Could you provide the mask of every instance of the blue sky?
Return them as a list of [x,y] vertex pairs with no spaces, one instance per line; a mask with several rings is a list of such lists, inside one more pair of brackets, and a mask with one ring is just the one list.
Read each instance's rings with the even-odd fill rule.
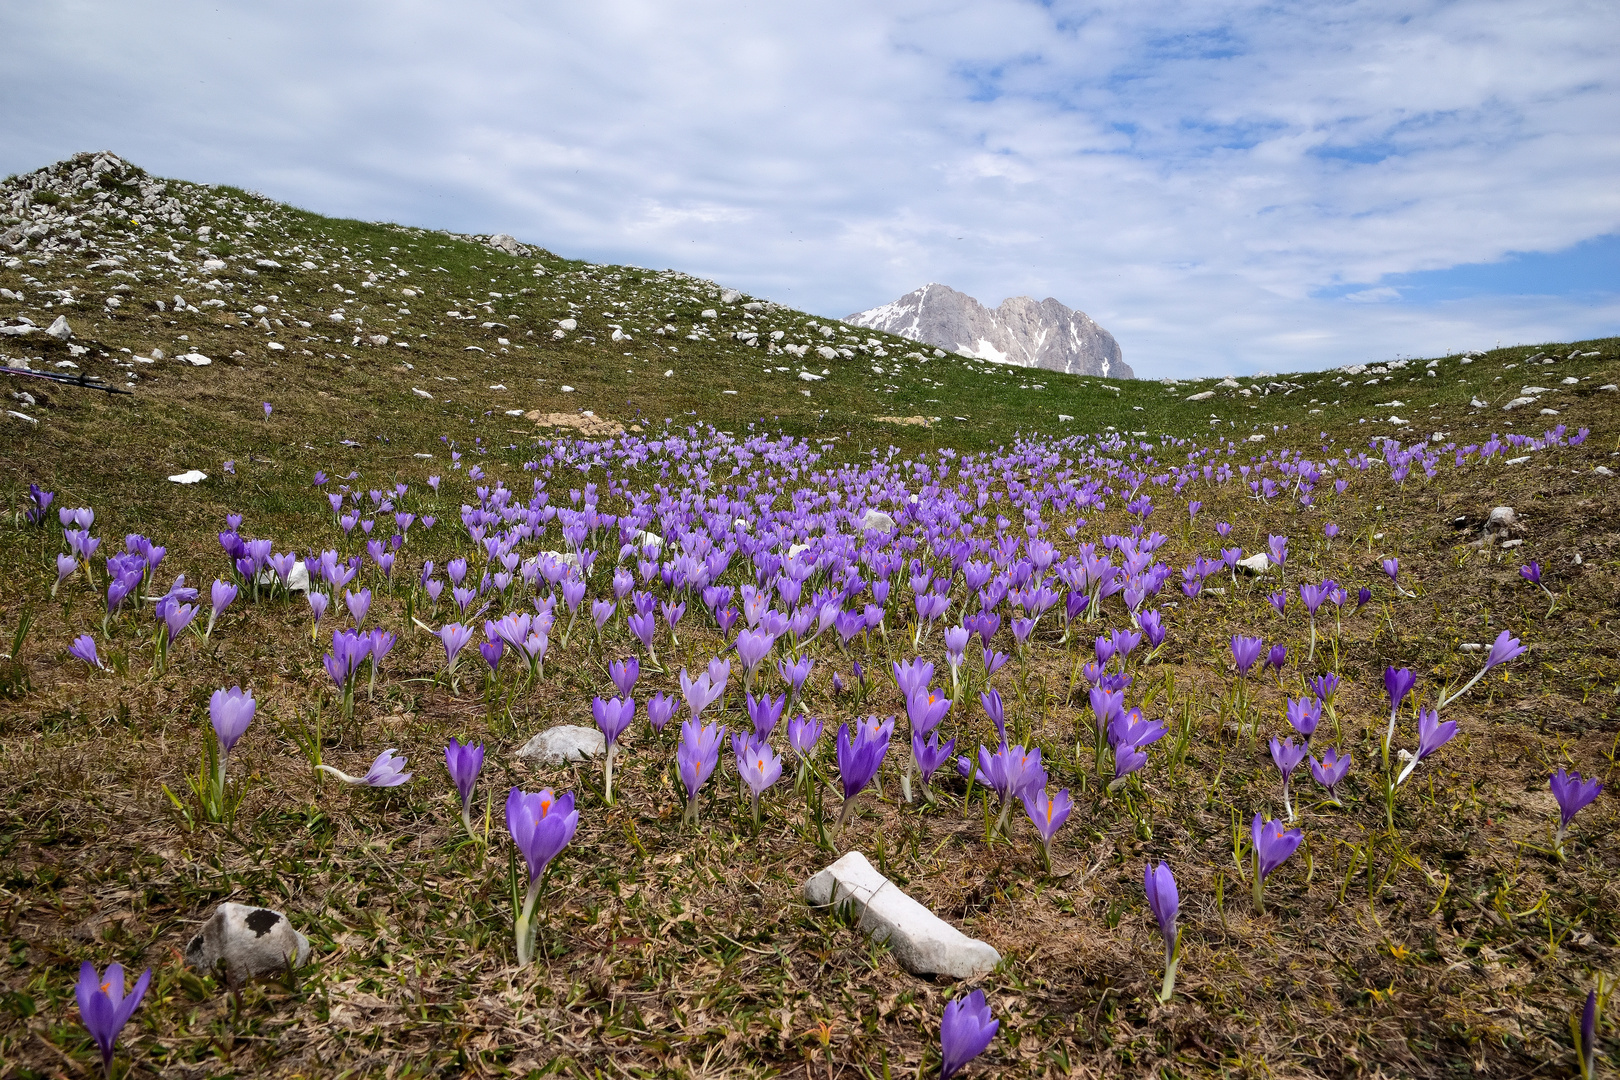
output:
[[121,3],[59,0],[0,9],[0,33],[10,44],[0,78],[0,172],[24,171],[83,149],[111,149],[158,174],[239,185],[321,212],[471,231],[505,231],[573,257],[675,267],[836,318],[938,280],[993,304],[1010,295],[1051,296],[1089,313],[1119,338],[1127,360],[1144,376],[1295,370],[1402,355],[1620,333],[1620,5],[1598,1],[1201,3],[1197,0],[753,3],[499,3]]

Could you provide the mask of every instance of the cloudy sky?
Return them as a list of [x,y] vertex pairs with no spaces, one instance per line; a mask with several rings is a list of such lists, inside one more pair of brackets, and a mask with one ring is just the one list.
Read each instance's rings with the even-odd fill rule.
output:
[[569,257],[682,269],[822,315],[840,317],[938,280],[993,304],[1010,295],[1051,296],[1089,313],[1117,337],[1139,376],[1292,370],[1407,355],[1620,333],[1620,6],[1611,0],[1332,2],[818,0],[814,3],[549,2],[40,2],[0,7],[0,174],[25,171],[80,150],[110,149],[159,175],[239,185],[323,213],[478,232],[505,231]]

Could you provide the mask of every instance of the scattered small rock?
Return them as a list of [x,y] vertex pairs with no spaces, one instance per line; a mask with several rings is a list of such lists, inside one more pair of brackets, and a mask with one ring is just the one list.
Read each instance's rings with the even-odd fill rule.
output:
[[605,752],[605,739],[601,731],[593,726],[589,728],[577,725],[558,725],[537,734],[516,751],[516,757],[542,764],[553,764],[594,758]]
[[1253,576],[1262,576],[1269,570],[1270,564],[1269,557],[1263,552],[1252,555],[1237,562],[1237,568],[1246,574]]
[[168,476],[168,481],[179,484],[188,485],[197,483],[208,478],[207,474],[197,470],[193,469],[182,473]]
[[65,341],[72,337],[73,333],[65,317],[59,314],[45,331],[47,335],[58,340]]
[[308,938],[294,929],[283,913],[271,909],[225,901],[219,905],[186,947],[185,956],[190,964],[202,971],[210,971],[223,962],[228,983],[236,987],[255,978],[275,975],[303,965],[308,961],[310,946]]
[[863,531],[876,531],[884,533],[892,533],[895,528],[895,522],[891,515],[875,508],[868,508],[860,520],[860,526]]

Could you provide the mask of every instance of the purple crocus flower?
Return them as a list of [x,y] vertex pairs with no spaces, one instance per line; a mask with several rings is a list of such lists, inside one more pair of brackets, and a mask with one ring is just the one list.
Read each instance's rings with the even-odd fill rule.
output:
[[58,554],[56,558],[56,564],[58,576],[56,582],[52,587],[51,594],[54,598],[61,583],[78,568],[79,562],[70,554]]
[[745,677],[745,688],[750,688],[755,671],[774,646],[776,636],[763,630],[744,629],[738,632],[734,643],[738,656],[744,667]]
[[894,676],[902,697],[908,699],[919,690],[926,688],[934,676],[935,668],[933,664],[918,657],[904,663],[897,661],[892,664]]
[[1160,861],[1156,868],[1150,860],[1145,866],[1144,887],[1150,908],[1157,921],[1165,950],[1165,975],[1159,996],[1160,1003],[1168,1002],[1173,993],[1176,969],[1179,958],[1179,931],[1177,924],[1179,909],[1179,895],[1176,881],[1167,863]]
[[1306,743],[1295,744],[1291,738],[1280,740],[1273,738],[1269,742],[1271,757],[1282,776],[1284,801],[1289,821],[1292,822],[1295,816],[1290,802],[1289,783],[1291,774],[1307,756],[1308,748]]
[[1251,829],[1254,863],[1253,885],[1255,902],[1257,911],[1263,912],[1263,889],[1266,878],[1295,852],[1303,840],[1303,833],[1296,829],[1285,831],[1281,823],[1271,820],[1265,820],[1258,812],[1253,818]]
[[523,905],[515,920],[516,953],[519,967],[526,966],[532,958],[532,925],[533,911],[544,872],[549,865],[570,843],[577,829],[578,817],[572,793],[555,796],[549,787],[537,793],[528,793],[514,787],[510,790],[505,810],[508,831],[529,869],[529,884]]
[[1056,833],[1067,820],[1074,808],[1068,789],[1061,790],[1054,796],[1048,795],[1043,786],[1030,785],[1024,789],[1021,799],[1027,814],[1039,835],[1043,857],[1043,862],[1050,873],[1050,845]]
[[984,1051],[999,1029],[999,1021],[993,1019],[983,991],[976,989],[966,997],[953,1000],[946,1005],[941,1024],[941,1080],[948,1080]]
[[1347,774],[1351,766],[1351,754],[1340,756],[1335,748],[1329,748],[1323,751],[1320,761],[1313,756],[1310,761],[1310,771],[1317,784],[1327,789],[1331,800],[1336,805],[1340,805],[1336,792],[1336,786]]
[[709,672],[701,672],[695,679],[689,676],[684,666],[679,673],[680,687],[693,719],[698,719],[706,708],[720,697],[724,688],[724,680],[715,685]]
[[926,690],[918,689],[908,696],[906,703],[908,718],[914,733],[920,733],[925,736],[934,730],[950,710],[952,701],[940,690],[933,687]]
[[821,721],[802,714],[790,719],[788,726],[789,745],[801,759],[808,759],[814,751],[816,745],[823,732]]
[[604,764],[605,786],[604,798],[610,805],[613,801],[612,786],[613,766],[619,738],[632,722],[636,711],[636,705],[632,697],[605,699],[598,696],[593,698],[592,707],[593,717],[606,742],[606,752]]
[[198,608],[196,604],[183,604],[170,602],[163,610],[162,615],[167,635],[167,644],[172,645],[174,639],[182,629],[191,623],[197,614]]
[[753,694],[745,694],[746,712],[753,725],[755,741],[765,742],[778,722],[787,703],[786,694],[774,697],[766,693],[756,699]]
[[504,642],[499,639],[492,639],[480,643],[478,647],[479,652],[492,674],[497,673],[500,661],[504,652]]
[[1264,645],[1263,638],[1241,635],[1233,635],[1230,645],[1232,654],[1240,675],[1246,676],[1250,669],[1259,658]]
[[408,761],[393,748],[389,748],[378,755],[364,775],[356,777],[323,763],[316,768],[331,774],[348,784],[381,788],[401,786],[412,778],[412,774],[404,771]]
[[371,590],[367,587],[355,592],[345,590],[344,595],[345,604],[357,629],[363,624],[370,607],[372,598]]
[[461,798],[461,811],[463,822],[469,837],[475,836],[470,819],[470,803],[478,776],[484,761],[485,749],[483,744],[462,743],[452,737],[445,750],[447,769]]
[[1387,666],[1384,675],[1386,692],[1391,704],[1389,721],[1385,738],[1383,742],[1383,755],[1386,767],[1389,758],[1397,715],[1401,704],[1416,684],[1416,674],[1412,669]]
[[436,632],[442,643],[447,656],[447,674],[453,675],[459,654],[472,639],[474,632],[472,628],[459,623],[450,623],[443,626]]
[[681,699],[660,691],[654,693],[648,700],[646,704],[646,710],[649,722],[655,731],[662,731],[672,717]]
[[1541,585],[1542,569],[1537,561],[1532,561],[1519,569],[1520,576],[1528,582],[1535,585]]
[[121,1031],[140,1004],[151,980],[151,969],[146,969],[126,995],[124,970],[117,961],[109,965],[104,976],[98,975],[93,964],[87,961],[82,963],[76,990],[77,1001],[82,1021],[96,1043],[102,1055],[105,1075],[110,1078],[115,1044]]
[[256,711],[256,703],[250,691],[244,691],[238,686],[233,686],[230,690],[216,689],[210,697],[210,720],[218,741],[221,753],[220,770],[223,774],[225,759],[231,752],[254,718]]
[[1286,716],[1291,726],[1302,735],[1307,744],[1319,725],[1322,714],[1322,705],[1320,700],[1313,697],[1286,700]]
[[1579,1044],[1578,1048],[1583,1080],[1595,1080],[1598,1074],[1596,1070],[1597,1040],[1597,1008],[1595,990],[1589,990],[1579,1027]]
[[1330,672],[1314,678],[1310,681],[1309,686],[1321,704],[1326,705],[1336,691],[1341,681],[1337,673]]
[[719,724],[702,725],[695,715],[682,723],[680,744],[677,749],[677,770],[688,793],[688,799],[683,821],[696,821],[698,793],[717,765],[720,744],[725,729]]
[[939,741],[939,731],[930,732],[926,739],[920,734],[914,732],[912,738],[912,752],[925,788],[925,795],[932,776],[950,757],[954,751],[955,739],[953,738],[942,746]]
[[46,511],[54,498],[54,493],[42,490],[36,483],[30,483],[28,497],[30,506],[23,515],[28,524],[36,526],[41,525],[46,519]]
[[89,634],[82,634],[76,638],[68,648],[69,654],[94,668],[105,670],[99,658],[95,639]]
[[1279,676],[1286,663],[1287,647],[1279,643],[1271,646],[1267,654],[1266,665],[1273,668]]
[[609,672],[610,678],[621,695],[625,697],[630,696],[639,678],[640,671],[639,662],[636,657],[629,657],[623,660],[611,662],[609,666]]
[[1372,593],[1370,588],[1366,586],[1362,586],[1358,591],[1357,598],[1357,608],[1358,610],[1372,600]]
[[1561,767],[1550,779],[1551,790],[1560,808],[1560,820],[1555,837],[1555,849],[1562,858],[1562,845],[1567,829],[1578,812],[1596,799],[1603,789],[1603,785],[1596,779],[1584,780],[1580,773],[1570,773]]
[[791,663],[785,659],[777,661],[777,671],[790,687],[791,701],[797,702],[813,665],[813,659],[806,653]]
[[330,596],[325,593],[312,589],[306,593],[306,602],[311,610],[313,622],[312,631],[312,641],[330,604]]
[[1284,614],[1287,602],[1287,594],[1283,592],[1278,591],[1268,594],[1268,601],[1279,615]]
[[777,782],[782,773],[782,758],[763,739],[749,740],[744,733],[738,733],[732,742],[739,775],[752,794],[752,810],[756,826],[759,820],[759,800],[762,793]]
[[1280,567],[1284,565],[1287,559],[1288,551],[1287,552],[1288,536],[1268,535],[1268,546],[1271,563]]
[[1485,664],[1486,670],[1516,658],[1527,651],[1518,638],[1512,636],[1509,631],[1503,630],[1495,639],[1489,651]]
[[1397,581],[1399,570],[1399,558],[1390,557],[1382,560],[1381,565],[1383,570],[1393,583]]
[[845,825],[857,795],[869,784],[878,771],[888,748],[894,725],[894,717],[879,723],[876,717],[869,717],[866,723],[857,722],[855,734],[851,734],[847,725],[841,725],[835,744],[837,761],[844,798],[838,825],[839,831]]

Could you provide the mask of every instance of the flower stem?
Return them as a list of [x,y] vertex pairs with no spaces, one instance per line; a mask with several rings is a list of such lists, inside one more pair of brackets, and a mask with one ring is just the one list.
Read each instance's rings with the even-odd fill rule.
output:
[[523,906],[515,921],[515,939],[518,967],[525,967],[531,962],[533,949],[533,934],[532,917],[542,878],[536,878],[531,881],[526,894]]
[[[1173,995],[1178,959],[1175,948],[1172,946],[1166,949],[1165,973],[1158,999],[1161,1003],[1167,1003]],[[1179,941],[1179,930],[1176,937]]]

